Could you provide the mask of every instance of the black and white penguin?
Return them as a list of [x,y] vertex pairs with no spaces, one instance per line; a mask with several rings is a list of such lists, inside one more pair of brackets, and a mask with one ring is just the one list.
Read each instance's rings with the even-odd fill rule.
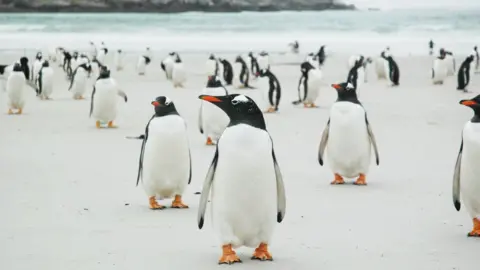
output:
[[480,158],[480,94],[474,98],[460,101],[461,104],[470,108],[474,111],[474,116],[464,126],[462,133],[462,139],[454,171],[453,184],[453,202],[457,211],[461,210],[460,192],[464,204],[473,221],[473,227],[472,231],[468,233],[468,237],[480,237],[480,177],[480,166],[477,165]]
[[217,76],[219,73],[219,67],[218,62],[216,58],[213,54],[210,54],[209,58],[207,60],[205,65],[206,75],[209,76]]
[[84,94],[86,90],[87,86],[87,81],[92,69],[91,70],[91,65],[87,63],[88,64],[82,64],[77,67],[74,71],[71,77],[69,89],[68,90],[72,92],[73,98],[77,100],[81,100],[84,99]]
[[237,87],[238,88],[249,88],[251,89],[254,88],[249,85],[249,76],[250,78],[249,70],[245,61],[240,55],[236,57],[235,63],[237,63],[240,65],[239,70],[240,68],[240,72],[236,72],[237,75],[238,73],[238,76],[236,84],[238,84]]
[[267,53],[268,52],[262,51],[257,58],[257,60],[259,71],[262,70],[268,70],[270,69],[270,65],[269,54]]
[[243,95],[234,94],[226,96],[198,96],[202,100],[207,101],[217,106],[225,112],[230,118],[230,123],[220,138],[214,156],[203,185],[198,213],[198,225],[201,230],[204,224],[206,207],[211,192],[213,227],[217,229],[221,240],[222,254],[218,264],[232,264],[242,262],[233,249],[243,246],[256,248],[251,259],[266,261],[274,259],[268,249],[276,223],[280,223],[284,219],[286,206],[285,188],[281,172],[276,157],[271,136],[267,131],[264,117],[262,112],[251,98]]
[[474,48],[475,65],[475,72],[478,72],[480,68],[480,56],[478,51],[478,47],[476,45]]
[[141,55],[139,57],[137,63],[136,70],[138,74],[139,75],[143,76],[146,72],[146,68],[150,63],[152,59],[150,47],[147,47],[145,52]]
[[63,63],[62,67],[65,72],[66,72],[68,78],[69,77],[70,77],[73,72],[72,65],[72,61],[73,57],[71,53],[67,51],[63,51]]
[[38,73],[42,67],[43,61],[43,56],[42,52],[37,52],[34,62],[32,66],[32,74],[31,78],[34,83],[36,83],[38,79]]
[[432,70],[432,80],[433,84],[443,84],[444,81],[448,75],[448,60],[446,57],[446,53],[444,49],[440,49],[439,54],[434,60]]
[[29,80],[31,77],[29,65],[28,66],[29,61],[27,57],[21,57],[20,60],[20,65],[26,79]]
[[444,50],[445,54],[445,56],[447,63],[448,70],[447,74],[448,76],[452,76],[455,75],[456,69],[456,62],[455,57],[454,57],[452,52],[447,50]]
[[50,65],[49,61],[45,60],[44,62],[43,60],[42,66],[38,73],[37,86],[37,95],[43,100],[48,100],[52,99],[50,97],[53,91],[54,79],[54,71],[52,67]]
[[303,103],[305,108],[316,108],[315,102],[318,96],[323,76],[321,70],[316,68],[309,62],[303,62],[300,67],[301,75],[299,81],[298,88],[298,100],[292,102],[292,104],[297,105]]
[[173,67],[175,60],[176,52],[170,52],[161,62],[161,68],[165,73],[167,80],[171,80],[172,78]]
[[355,183],[357,185],[366,185],[366,175],[369,170],[372,145],[374,150],[376,158],[376,164],[379,165],[379,159],[378,148],[364,108],[358,99],[356,93],[354,86],[348,82],[338,84],[333,84],[332,87],[336,89],[338,97],[336,101],[332,106],[330,110],[330,117],[323,132],[319,148],[318,159],[321,166],[323,166],[324,160],[324,151],[327,150],[327,157],[331,168],[335,176],[334,181],[330,184],[344,184],[344,177],[351,178],[358,177]]
[[124,55],[122,50],[120,49],[118,49],[114,57],[114,67],[115,67],[117,71],[119,71],[123,70],[124,66]]
[[289,44],[289,46],[291,49],[291,53],[298,54],[299,52],[299,43],[296,39],[295,41]]
[[400,71],[398,65],[390,53],[386,52],[382,54],[382,56],[388,63],[389,64],[384,67],[386,68],[385,75],[386,73],[388,79],[391,86],[397,86],[399,85]]
[[463,61],[459,69],[458,68],[457,81],[458,83],[457,90],[461,90],[465,92],[469,92],[466,88],[470,82],[471,77],[472,73],[471,66],[474,60],[474,55],[470,55]]
[[183,88],[187,78],[186,70],[185,70],[183,62],[181,60],[180,56],[176,53],[172,69],[172,81],[173,85],[175,88],[179,87]]
[[165,206],[159,204],[156,199],[157,195],[160,199],[174,198],[171,208],[189,208],[182,200],[182,196],[188,184],[190,184],[192,177],[192,171],[190,150],[187,132],[186,122],[178,113],[172,100],[165,96],[160,96],[150,103],[154,106],[155,113],[146,125],[145,132],[146,133],[136,138],[143,140],[140,154],[137,181],[137,187],[141,179],[144,190],[149,198],[150,210],[165,209]]
[[103,63],[105,62],[105,58],[108,53],[108,49],[104,43],[105,42],[101,42],[100,50],[99,51],[96,57],[95,57],[99,62]]
[[248,56],[250,60],[250,70],[252,75],[253,73],[255,78],[259,76],[258,75],[257,73],[261,70],[259,70],[259,65],[257,59],[253,54],[253,52],[249,52]]
[[97,57],[97,48],[93,41],[90,41],[89,44],[89,52],[88,50],[91,59],[93,59]]
[[429,43],[429,55],[432,55],[433,53],[434,48],[434,44],[433,40],[430,40]]
[[319,62],[319,67],[323,66],[326,59],[326,51],[325,53],[326,46],[324,45],[322,45],[319,50],[316,56],[317,56],[318,64]]
[[[268,83],[268,89],[259,89],[263,92],[261,94],[265,103],[268,101],[269,106],[265,113],[274,113],[278,111],[278,107],[280,103],[281,93],[281,86],[279,81],[276,76],[272,73],[270,69],[264,69],[259,71],[259,77],[267,79]],[[275,99],[274,97],[275,94]]]
[[233,68],[231,64],[228,60],[220,58],[219,59],[220,62],[223,66],[223,78],[226,84],[227,85],[231,85],[233,80],[234,75],[233,72]]
[[102,66],[100,69],[99,75],[94,85],[91,96],[90,117],[93,116],[96,121],[96,127],[101,128],[103,123],[107,123],[107,128],[116,128],[113,122],[116,118],[118,109],[117,108],[117,98],[118,96],[122,97],[126,104],[128,99],[126,93],[119,88],[117,83],[115,79],[111,78],[110,74],[110,70],[106,66]]
[[356,57],[356,60],[353,65],[350,69],[347,76],[347,82],[351,83],[358,95],[358,91],[360,85],[361,86],[364,82],[365,73],[364,72],[364,62],[366,62],[365,57],[360,55]]
[[8,113],[9,115],[14,114],[13,110],[17,110],[16,114],[22,114],[26,102],[25,89],[26,83],[28,80],[24,74],[23,69],[20,63],[15,63],[12,70],[8,76],[6,84],[7,99]]
[[36,88],[35,87],[31,85],[35,85],[30,81],[30,74],[29,61],[27,57],[22,57],[12,65],[0,65],[0,74],[6,81],[13,70],[15,65],[16,64],[20,64],[20,68],[24,75],[26,79],[28,84],[34,88]]

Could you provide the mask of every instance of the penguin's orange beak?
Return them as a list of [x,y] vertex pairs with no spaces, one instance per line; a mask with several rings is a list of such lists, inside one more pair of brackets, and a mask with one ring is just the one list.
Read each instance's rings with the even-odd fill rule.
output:
[[152,105],[156,107],[161,105],[160,104],[158,101],[154,101],[150,103],[152,104]]
[[200,99],[211,102],[218,103],[223,101],[213,96],[203,95],[199,97]]
[[477,102],[470,100],[464,100],[466,101],[462,101],[461,104],[466,106],[470,106],[477,105]]
[[336,89],[338,90],[342,88],[341,87],[339,84],[332,84],[331,86]]

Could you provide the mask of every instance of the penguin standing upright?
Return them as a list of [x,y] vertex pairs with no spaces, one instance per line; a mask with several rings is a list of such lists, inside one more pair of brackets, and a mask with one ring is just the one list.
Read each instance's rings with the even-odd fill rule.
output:
[[175,56],[175,58],[172,69],[172,81],[175,88],[180,87],[184,88],[184,83],[185,83],[187,79],[187,75],[185,70],[184,65],[180,58],[180,57],[177,52]]
[[89,52],[88,50],[91,59],[93,59],[97,57],[97,48],[93,41],[90,41],[89,44]]
[[364,76],[365,78],[364,70],[364,66],[365,58],[362,56],[357,56],[356,60],[353,65],[350,69],[347,78],[347,82],[351,83],[357,92],[358,95],[358,89],[364,82]]
[[162,69],[165,73],[167,80],[171,80],[172,78],[173,66],[175,59],[176,52],[170,52],[166,58],[161,62],[161,67]]
[[138,59],[136,68],[137,72],[137,74],[141,76],[145,75],[146,71],[146,67],[150,64],[151,60],[152,60],[151,51],[149,47],[147,47],[145,52],[141,55],[140,55]]
[[232,264],[242,262],[233,249],[243,246],[256,248],[251,258],[262,261],[274,259],[268,249],[276,222],[280,223],[284,219],[286,206],[285,188],[275,153],[271,136],[266,129],[266,125],[262,112],[251,98],[243,95],[234,94],[226,96],[198,96],[202,100],[207,101],[217,106],[225,112],[230,118],[230,123],[223,133],[219,141],[211,164],[204,182],[198,212],[198,225],[201,230],[204,224],[206,207],[211,189],[212,214],[213,226],[217,229],[222,247],[222,254],[218,264]]
[[96,57],[96,58],[99,62],[103,63],[105,62],[105,58],[108,53],[108,49],[104,43],[105,42],[101,42],[101,46],[99,51]]
[[[20,66],[23,73],[27,81],[30,80],[31,77],[29,65],[28,66],[29,61],[27,57],[21,57],[20,60]],[[33,77],[33,74],[32,75]]]
[[238,63],[240,66],[240,72],[236,72],[236,74],[239,74],[237,80],[238,78],[239,83],[237,86],[237,88],[254,88],[249,85],[249,76],[250,78],[249,70],[246,63],[245,62],[245,61],[240,55],[236,57],[235,63]]
[[375,61],[375,68],[378,81],[379,80],[383,79],[387,79],[388,74],[386,73],[388,64],[388,62],[384,57],[386,52],[387,53],[389,50],[387,46],[387,49],[386,49],[380,53],[380,57],[378,57]]
[[15,63],[12,71],[9,75],[6,84],[7,100],[8,110],[8,114],[14,114],[13,110],[17,110],[17,114],[22,114],[24,106],[26,101],[25,94],[25,88],[27,80],[23,72],[21,64]]
[[48,100],[52,99],[50,97],[53,91],[54,71],[52,67],[50,67],[50,65],[49,61],[45,60],[42,65],[41,69],[39,70],[37,84],[37,93],[41,100]]
[[249,52],[248,56],[250,60],[250,70],[252,75],[253,73],[255,78],[259,75],[257,75],[259,72],[259,65],[257,59],[253,54],[253,52]]
[[472,63],[474,60],[474,55],[470,55],[463,61],[459,69],[458,68],[457,81],[458,83],[457,90],[461,90],[465,92],[469,91],[465,88],[469,85],[471,77],[471,67]]
[[[278,107],[280,102],[281,94],[281,86],[279,81],[275,75],[269,70],[271,69],[264,69],[260,70],[259,75],[262,78],[266,78],[268,81],[268,91],[265,89],[261,89],[262,93],[261,93],[264,98],[264,100],[268,102],[270,106],[269,107],[265,112],[266,113],[273,113],[278,111]],[[274,99],[274,95],[275,93],[275,97]]]
[[42,67],[43,61],[43,56],[42,52],[37,52],[32,68],[32,78],[31,78],[34,83],[36,83],[38,79],[38,73]]
[[478,47],[476,45],[474,48],[475,65],[475,72],[478,72],[480,68],[480,56],[478,51]]
[[96,127],[100,129],[103,123],[108,123],[107,126],[109,128],[114,128],[116,127],[113,123],[116,118],[118,109],[117,108],[117,95],[123,98],[126,103],[127,101],[127,97],[125,93],[118,86],[115,80],[110,77],[110,70],[106,66],[102,66],[97,79],[94,85],[91,97],[90,116],[93,116],[96,120]]
[[67,90],[72,91],[73,97],[74,99],[79,100],[84,99],[84,94],[86,90],[87,86],[87,80],[89,75],[91,71],[91,67],[90,64],[82,64],[76,68],[71,77],[69,89]]
[[323,66],[326,59],[326,54],[325,50],[326,46],[324,45],[322,45],[319,50],[316,56],[317,56],[318,64],[319,62],[319,67]]
[[448,75],[448,64],[446,56],[445,50],[442,48],[438,57],[436,57],[433,63],[432,74],[432,78],[433,84],[443,84],[443,83],[445,79]]
[[299,52],[299,43],[296,39],[295,41],[289,44],[288,44],[291,49],[291,53],[296,54],[300,53]]
[[57,48],[54,46],[49,46],[48,51],[48,60],[53,63],[55,63],[57,60]]
[[[206,101],[201,101],[199,113],[199,117],[198,121],[200,133],[204,134],[206,138],[206,145],[212,145],[216,144],[221,135],[229,123],[229,119],[227,115],[216,106]],[[223,87],[220,81],[217,76],[210,76],[207,83],[206,87],[202,91],[202,95],[219,96],[223,96],[228,95],[227,89]]]
[[259,71],[262,70],[269,70],[270,68],[270,64],[269,55],[267,52],[263,51],[259,54],[257,60]]
[[207,60],[205,65],[206,73],[207,76],[217,76],[219,73],[219,66],[217,61],[214,55],[212,53]]
[[433,40],[430,40],[429,43],[429,55],[432,55],[433,54],[434,44]]
[[120,49],[118,49],[114,57],[114,65],[117,71],[119,71],[123,70],[124,64],[124,55],[122,50]]
[[393,86],[397,86],[399,85],[400,71],[398,65],[390,53],[385,53],[381,56],[387,61],[388,65],[385,66],[386,69],[385,72],[389,81],[392,87]]
[[338,96],[337,100],[332,106],[330,112],[330,117],[323,132],[319,148],[318,159],[321,166],[323,166],[324,160],[324,151],[327,150],[327,157],[331,168],[335,176],[334,181],[330,184],[344,184],[344,177],[351,178],[358,177],[355,183],[357,185],[366,185],[366,175],[369,169],[371,156],[371,149],[373,145],[376,158],[376,164],[379,165],[379,158],[378,149],[374,135],[369,123],[366,112],[357,97],[355,88],[350,82],[331,85],[336,89]]
[[454,57],[452,52],[450,51],[444,50],[445,52],[445,56],[447,64],[448,71],[447,74],[448,76],[452,76],[455,75],[456,69],[456,61]]
[[305,108],[316,108],[315,102],[318,96],[320,87],[322,80],[322,73],[320,69],[316,69],[312,64],[308,62],[301,63],[301,75],[299,81],[298,88],[297,86],[298,92],[298,100],[292,102],[292,104],[297,105],[303,103]]
[[177,111],[173,102],[168,97],[160,96],[151,102],[155,109],[155,113],[148,123],[145,129],[145,133],[137,138],[144,140],[143,141],[140,154],[139,165],[137,180],[137,186],[141,179],[145,191],[149,199],[150,209],[154,210],[166,208],[156,201],[156,195],[163,199],[174,197],[171,208],[189,208],[181,199],[187,185],[191,183],[192,173],[191,158],[187,134],[186,123]]
[[219,58],[220,63],[222,63],[223,67],[223,78],[226,84],[227,85],[231,85],[234,76],[233,73],[233,68],[231,64],[228,60]]
[[462,139],[454,171],[453,184],[453,200],[456,210],[459,211],[461,207],[460,194],[468,212],[473,220],[473,227],[472,231],[468,233],[468,237],[480,237],[480,177],[480,166],[477,165],[480,158],[480,95],[477,95],[475,98],[467,100],[461,100],[460,104],[471,108],[474,112],[474,116],[464,126],[462,133]]

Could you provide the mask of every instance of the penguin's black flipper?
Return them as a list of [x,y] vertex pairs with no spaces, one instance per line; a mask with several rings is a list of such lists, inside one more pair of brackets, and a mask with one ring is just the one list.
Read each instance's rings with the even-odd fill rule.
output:
[[463,138],[461,144],[459,151],[454,171],[453,182],[452,191],[452,195],[454,206],[457,211],[460,211],[461,207],[460,196],[460,176],[461,162],[463,150]]
[[149,125],[151,121],[155,118],[155,116],[154,114],[148,122],[145,129],[145,134],[138,137],[143,140],[142,143],[139,160],[139,164],[137,178],[136,185],[137,187],[139,183],[141,178],[143,178],[143,162],[145,147],[146,143],[148,139]]
[[90,118],[93,112],[94,104],[94,96],[96,92],[96,89],[94,85],[91,96],[90,113],[89,116]]
[[282,174],[281,173],[273,148],[273,140],[272,142],[272,155],[274,166],[276,179],[277,189],[277,222],[280,223],[282,222],[285,216],[286,210],[286,201],[285,188]]
[[[73,73],[72,75],[71,73],[70,80],[70,84],[68,90],[69,92],[73,86],[75,76],[78,69],[78,66]],[[68,71],[68,68],[67,69]],[[70,69],[71,71],[71,68]]]
[[378,148],[375,137],[370,125],[366,113],[365,116],[365,120],[367,128],[368,136],[369,134],[370,141],[373,147],[375,153],[376,159],[376,163],[378,167],[379,163],[379,153]]
[[191,153],[189,149],[189,175],[188,184],[190,184],[192,179],[192,168]]
[[214,178],[215,173],[218,162],[219,153],[218,152],[218,148],[217,146],[214,157],[207,173],[202,189],[197,218],[198,225],[199,229],[202,229],[204,224],[204,219],[206,210],[206,206],[208,201],[209,195]]
[[323,132],[319,147],[318,156],[318,160],[320,165],[323,166],[324,163],[323,158],[325,149],[328,141],[329,135],[329,131],[330,119],[329,119],[325,128]]

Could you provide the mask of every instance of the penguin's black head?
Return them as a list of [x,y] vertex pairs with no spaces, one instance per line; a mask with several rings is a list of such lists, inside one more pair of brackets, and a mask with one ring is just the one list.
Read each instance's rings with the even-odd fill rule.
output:
[[254,57],[253,52],[249,52],[248,55],[249,57],[253,58]]
[[474,46],[474,50],[477,51],[478,47],[477,49],[477,46]]
[[21,66],[28,66],[28,63],[29,61],[27,57],[22,57],[21,56],[20,61]]
[[472,99],[462,100],[458,103],[460,104],[469,107],[473,109],[475,113],[475,115],[480,116],[480,95],[478,95]]
[[43,60],[42,67],[49,67],[49,62],[50,61],[46,60],[44,62]]
[[301,69],[301,73],[303,74],[307,74],[311,69],[315,69],[314,68],[310,62],[306,61],[307,62],[303,62],[300,67]]
[[244,95],[238,94],[233,94],[229,95],[221,96],[199,95],[199,99],[209,102],[215,105],[224,111],[230,119],[230,126],[238,124],[246,124],[261,129],[266,130],[266,126],[262,111],[258,107],[256,103],[249,97]]
[[36,57],[37,60],[41,60],[43,56],[41,52],[37,52]]
[[345,82],[337,84],[332,84],[332,87],[337,90],[337,101],[348,101],[353,102],[358,104],[360,103],[358,100],[355,87],[352,83],[348,82]]
[[175,52],[171,52],[170,51],[169,56],[173,56],[171,57],[175,56],[176,53]]
[[13,67],[13,71],[16,72],[21,72],[23,71],[22,67],[20,63],[16,62],[17,63],[14,63]]
[[154,106],[155,114],[155,116],[159,117],[163,116],[172,115],[178,115],[178,113],[172,100],[165,96],[160,96],[150,103]]
[[262,51],[262,53],[261,51],[259,55],[265,57],[263,56],[268,56],[268,53],[266,51]]
[[178,54],[176,54],[175,63],[181,63],[182,62],[181,59]]
[[212,54],[211,53],[208,59],[211,60],[215,60],[215,56]]
[[110,78],[110,71],[107,66],[101,66],[99,71],[99,75],[98,79],[105,79]]
[[244,61],[243,60],[241,56],[237,56],[235,60],[236,63],[240,63]]
[[218,77],[219,76],[208,76],[208,79],[206,87],[209,88],[213,88],[222,87],[222,84]]
[[122,53],[122,50],[120,49],[117,50],[118,53]]

